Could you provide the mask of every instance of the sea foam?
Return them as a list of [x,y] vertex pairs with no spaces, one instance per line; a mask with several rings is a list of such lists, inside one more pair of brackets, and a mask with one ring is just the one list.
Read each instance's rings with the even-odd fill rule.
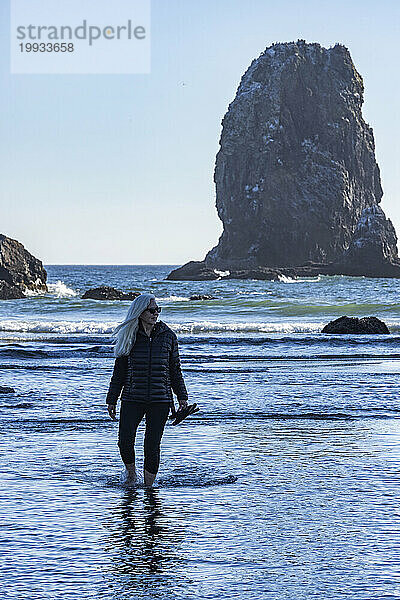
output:
[[[319,333],[326,322],[290,322],[286,321],[266,322],[225,322],[196,321],[181,323],[166,323],[178,334],[236,333],[241,334],[251,333],[290,334]],[[81,334],[97,335],[110,335],[119,322],[115,321],[111,322],[91,321],[50,321],[9,319],[11,320],[0,320],[0,332],[29,333]],[[400,332],[400,321],[386,321],[391,333]]]
[[77,297],[78,293],[76,291],[68,287],[63,281],[59,280],[55,283],[51,284],[47,284],[48,289],[50,294],[51,294],[59,298]]
[[171,302],[184,301],[188,301],[191,299],[188,297],[171,295],[170,296],[162,297],[156,297],[156,301],[166,301]]
[[82,333],[91,334],[110,334],[119,322],[109,322],[71,321],[59,321],[17,320],[0,320],[0,331],[7,332],[32,333],[46,333],[69,334],[78,334]]
[[199,322],[169,324],[173,330],[179,333],[227,333],[227,332],[242,333],[315,333],[320,331],[323,325],[321,323],[299,322],[295,323],[281,322],[231,322],[225,323],[217,322],[201,321]]

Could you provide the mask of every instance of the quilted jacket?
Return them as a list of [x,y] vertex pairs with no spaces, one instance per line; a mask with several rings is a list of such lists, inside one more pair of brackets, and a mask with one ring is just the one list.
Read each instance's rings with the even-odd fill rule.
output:
[[139,319],[140,323],[135,342],[129,355],[116,358],[113,372],[106,400],[107,404],[116,404],[121,393],[121,401],[131,401],[144,403],[159,402],[171,403],[173,400],[172,389],[179,400],[187,400],[188,396],[181,369],[177,338],[176,334],[162,321],[157,321],[152,329],[150,337],[145,332]]

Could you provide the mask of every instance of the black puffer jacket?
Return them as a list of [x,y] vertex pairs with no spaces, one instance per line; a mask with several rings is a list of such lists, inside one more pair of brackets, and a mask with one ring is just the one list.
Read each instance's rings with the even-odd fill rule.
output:
[[106,400],[107,404],[115,405],[122,389],[121,401],[131,401],[144,403],[159,402],[171,403],[173,399],[171,387],[179,400],[188,400],[187,392],[181,371],[177,337],[175,333],[162,321],[157,321],[153,327],[150,337],[145,332],[139,319],[140,323],[135,342],[129,355],[116,358],[113,372]]

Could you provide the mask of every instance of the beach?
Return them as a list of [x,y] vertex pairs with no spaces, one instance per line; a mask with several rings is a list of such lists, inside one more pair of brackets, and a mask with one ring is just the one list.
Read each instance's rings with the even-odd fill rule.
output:
[[[83,265],[45,265],[49,279],[49,294],[33,294],[26,299],[3,301],[0,305],[1,386],[11,386],[16,392],[0,394],[1,438],[2,587],[6,598],[57,599],[214,599],[221,598],[289,600],[318,598],[364,600],[399,598],[400,452],[400,284],[398,280],[339,276],[277,281],[165,281],[167,275],[176,265],[97,266]],[[198,403],[201,411],[174,428],[168,423],[162,442],[160,470],[153,491],[124,486],[117,442],[118,423],[110,421],[104,402],[114,363],[110,333],[124,317],[131,302],[81,300],[84,290],[106,284],[120,289],[154,293],[162,311],[159,318],[176,331],[189,401]],[[341,316],[377,316],[389,326],[390,335],[324,335],[319,332],[326,323]],[[138,470],[143,470],[143,422],[136,442]],[[199,301],[188,299],[193,294],[211,294],[216,299]]]

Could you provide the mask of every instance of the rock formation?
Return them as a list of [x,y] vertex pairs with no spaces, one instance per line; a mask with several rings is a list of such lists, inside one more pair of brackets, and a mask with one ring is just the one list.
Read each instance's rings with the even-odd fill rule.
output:
[[110,300],[133,300],[141,294],[138,292],[128,292],[126,293],[120,290],[107,286],[102,286],[88,290],[82,295],[82,299]]
[[14,388],[5,386],[0,386],[0,394],[8,394],[15,393],[15,392]]
[[204,261],[190,261],[183,266],[170,272],[166,279],[173,280],[214,280],[220,278],[214,269],[205,265]]
[[386,324],[376,317],[366,317],[360,318],[343,316],[330,322],[322,329],[322,333],[335,334],[391,334]]
[[47,292],[47,274],[43,266],[42,262],[29,253],[21,243],[0,233],[0,299],[8,299],[24,297],[26,290],[37,292]]
[[[242,78],[235,97],[222,121],[222,129],[215,167],[216,207],[224,228],[218,243],[196,267],[200,270],[217,269],[235,271],[260,267],[281,268],[303,266],[307,264],[329,265],[337,273],[380,276],[400,276],[400,263],[397,256],[396,235],[392,224],[385,216],[379,205],[383,194],[372,129],[363,119],[362,110],[364,88],[362,78],[355,68],[348,49],[340,43],[329,49],[299,39],[297,42],[273,44],[252,62]],[[186,264],[182,269],[181,276],[188,272]]]

